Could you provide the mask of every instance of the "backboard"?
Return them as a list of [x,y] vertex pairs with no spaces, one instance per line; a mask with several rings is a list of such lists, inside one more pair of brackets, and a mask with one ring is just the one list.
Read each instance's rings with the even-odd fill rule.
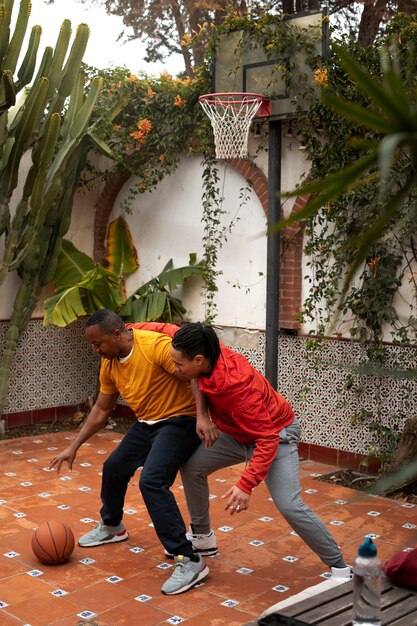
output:
[[[279,68],[294,63],[300,72],[304,72],[310,85],[314,85],[313,77],[311,68],[306,64],[301,51],[295,52],[292,57],[280,58],[268,58],[263,48],[251,41],[248,34],[243,31],[232,31],[220,37],[216,52],[214,78],[214,92],[246,92],[259,93],[271,99],[272,107],[270,119],[278,119],[292,117],[303,108],[303,97],[294,86],[286,84],[285,76]],[[311,11],[288,16],[283,19],[289,28],[303,29],[311,35],[318,57],[324,57],[327,44],[327,21],[321,11]]]

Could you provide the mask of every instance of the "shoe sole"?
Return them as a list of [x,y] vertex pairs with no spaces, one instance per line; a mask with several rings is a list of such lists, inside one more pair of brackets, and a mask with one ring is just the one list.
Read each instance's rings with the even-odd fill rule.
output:
[[127,540],[128,538],[128,533],[126,532],[121,535],[116,535],[111,538],[107,540],[98,541],[87,543],[82,543],[78,542],[79,547],[94,547],[111,543],[121,542]]
[[165,591],[161,589],[161,592],[165,595],[176,595],[184,592],[196,585],[196,584],[207,576],[209,572],[209,568],[205,565],[204,569],[200,571],[196,579],[195,579],[187,585],[180,588],[180,589],[170,592]]
[[[204,550],[195,550],[193,551],[195,555],[206,556],[216,556],[220,553],[217,547],[215,548],[211,548]],[[173,559],[174,555],[164,550],[164,555],[168,558]]]

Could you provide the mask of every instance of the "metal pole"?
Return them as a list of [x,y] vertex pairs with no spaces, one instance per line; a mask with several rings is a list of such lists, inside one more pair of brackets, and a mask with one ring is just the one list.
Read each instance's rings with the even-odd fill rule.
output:
[[[278,341],[279,319],[279,269],[280,247],[280,233],[276,232],[267,235],[267,265],[266,288],[266,341],[265,364],[265,377],[276,390],[278,379]],[[269,128],[268,177],[268,230],[279,221],[281,201],[280,197],[281,187],[281,139],[282,121],[270,121]]]

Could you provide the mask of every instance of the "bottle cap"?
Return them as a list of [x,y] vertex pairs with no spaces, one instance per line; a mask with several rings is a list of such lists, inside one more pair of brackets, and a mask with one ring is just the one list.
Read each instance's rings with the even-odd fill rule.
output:
[[377,554],[377,549],[371,538],[367,537],[362,545],[359,546],[358,552],[359,556],[366,557],[375,557]]

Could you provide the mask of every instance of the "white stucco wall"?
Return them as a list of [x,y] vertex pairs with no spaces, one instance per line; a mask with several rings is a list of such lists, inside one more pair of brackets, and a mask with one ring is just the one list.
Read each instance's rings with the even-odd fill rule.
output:
[[[163,180],[156,189],[141,195],[136,198],[131,214],[124,214],[136,243],[140,266],[139,271],[126,278],[128,294],[161,271],[171,257],[176,267],[188,264],[188,254],[194,251],[200,260],[203,254],[202,193],[202,169],[200,157],[186,157],[175,172]],[[218,310],[216,321],[219,325],[241,326],[249,328],[265,328],[266,216],[255,193],[251,192],[248,202],[240,207],[241,190],[246,187],[246,182],[241,175],[223,162],[219,162],[219,185],[224,199],[222,224],[228,226],[233,219],[232,229],[219,252],[218,267],[222,272],[217,281],[219,290],[216,298]],[[188,317],[193,320],[203,320],[206,314],[202,292],[203,285],[199,279],[190,280],[190,286],[179,295],[188,311]],[[133,177],[124,187],[118,197],[111,215],[111,220],[120,214],[130,186],[136,182]]]

